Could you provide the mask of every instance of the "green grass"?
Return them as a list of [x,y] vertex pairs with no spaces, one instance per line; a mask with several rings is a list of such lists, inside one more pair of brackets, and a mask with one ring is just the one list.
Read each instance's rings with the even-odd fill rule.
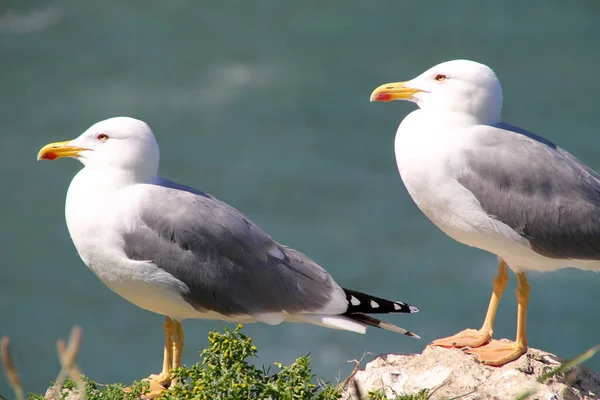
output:
[[[566,372],[578,365],[581,364],[595,356],[595,355],[600,349],[600,345],[597,345],[592,348],[588,350],[580,355],[568,361],[556,368],[541,376],[537,378],[537,382],[542,383],[546,382],[549,379],[556,375],[565,373]],[[528,391],[519,396],[516,400],[526,400],[531,398],[536,393],[533,391]]]

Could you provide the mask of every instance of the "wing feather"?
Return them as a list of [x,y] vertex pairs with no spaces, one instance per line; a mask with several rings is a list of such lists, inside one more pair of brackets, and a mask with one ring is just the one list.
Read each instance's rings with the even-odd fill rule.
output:
[[476,131],[477,147],[463,152],[466,168],[457,169],[457,181],[473,193],[485,211],[491,216],[506,224],[529,240],[534,251],[550,258],[600,260],[600,176],[569,153],[551,142],[521,129],[502,123],[492,129],[487,128]]
[[326,271],[305,255],[297,251],[280,245],[251,220],[234,208],[202,192],[163,179],[148,187],[146,200],[141,202],[140,225],[123,234],[125,254],[132,260],[149,260],[187,285],[190,293],[183,294],[185,299],[197,309],[215,311],[224,315],[316,312],[343,313],[347,307],[344,292]]

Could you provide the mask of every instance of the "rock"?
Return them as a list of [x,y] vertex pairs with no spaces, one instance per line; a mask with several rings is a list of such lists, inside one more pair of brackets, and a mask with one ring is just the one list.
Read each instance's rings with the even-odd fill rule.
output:
[[600,377],[586,367],[578,366],[564,373],[555,375],[543,383],[538,383],[536,379],[561,365],[564,361],[552,354],[539,350],[530,348],[528,352],[517,360],[501,367],[492,367],[483,365],[477,362],[475,356],[466,354],[460,350],[429,346],[419,355],[380,355],[366,365],[365,370],[360,370],[350,379],[343,392],[343,400],[363,400],[369,391],[383,390],[388,399],[395,399],[398,395],[416,394],[423,389],[428,389],[432,400],[458,398],[462,400],[487,399],[499,400],[508,399],[514,400],[527,393],[532,394],[526,399],[533,400],[573,400],[577,399],[592,400],[600,399]]

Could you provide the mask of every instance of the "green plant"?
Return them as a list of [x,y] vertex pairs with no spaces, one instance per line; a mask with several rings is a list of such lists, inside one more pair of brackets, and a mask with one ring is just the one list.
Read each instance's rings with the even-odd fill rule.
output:
[[183,367],[173,372],[178,384],[164,394],[166,400],[184,399],[207,400],[268,399],[295,400],[333,400],[341,397],[340,393],[330,384],[319,385],[315,383],[316,377],[311,371],[309,356],[298,358],[292,365],[284,366],[280,363],[274,363],[279,371],[271,375],[269,370],[260,370],[248,362],[249,358],[257,357],[257,350],[250,338],[240,332],[241,324],[233,331],[225,327],[225,333],[210,332],[209,337],[209,345],[201,354],[203,361],[189,368]]
[[[309,356],[299,357],[292,365],[285,366],[280,363],[275,363],[277,371],[271,374],[269,369],[258,369],[247,360],[257,356],[257,349],[252,343],[252,339],[240,333],[241,324],[235,330],[225,329],[225,333],[209,332],[209,346],[200,353],[202,361],[190,367],[181,367],[173,372],[174,381],[171,388],[163,393],[162,398],[168,400],[192,399],[197,400],[234,400],[261,399],[284,400],[337,400],[342,396],[333,385],[319,382],[311,370]],[[78,383],[69,378],[64,381],[60,399],[65,399],[68,394],[76,392],[78,387],[85,387],[85,400],[139,400],[148,390],[148,382],[134,382],[128,389],[120,384],[103,385],[90,380],[83,375]],[[29,393],[28,400],[44,400],[44,395]]]
[[[143,394],[147,392],[149,387],[148,382],[133,382],[131,386],[127,389],[121,384],[113,384],[105,385],[94,382],[84,375],[82,378],[85,386],[85,398],[89,400],[139,400]],[[77,390],[77,383],[70,378],[67,378],[62,387],[62,399],[65,399],[69,393]],[[28,400],[45,400],[44,395],[40,394],[29,393]],[[54,388],[54,381],[50,386]]]
[[[421,389],[418,393],[414,394],[409,394],[405,395],[397,396],[395,400],[429,400],[431,395],[427,389]],[[373,391],[369,391],[367,400],[387,400],[387,398],[384,389]]]

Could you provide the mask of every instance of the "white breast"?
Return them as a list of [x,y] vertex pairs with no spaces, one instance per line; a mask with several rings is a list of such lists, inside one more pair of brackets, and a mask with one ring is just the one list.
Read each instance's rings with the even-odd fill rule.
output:
[[468,132],[459,128],[465,121],[452,119],[444,120],[438,116],[434,118],[421,109],[408,115],[398,129],[395,140],[395,150],[397,165],[402,179],[409,193],[421,211],[446,233],[458,240],[455,236],[479,230],[489,219],[474,196],[455,180],[453,171],[460,166],[459,155],[468,143]]
[[559,268],[565,264],[539,255],[531,250],[529,243],[511,228],[498,220],[492,218],[484,211],[476,198],[455,179],[455,172],[464,166],[460,154],[473,143],[473,130],[468,130],[472,124],[468,119],[452,116],[445,118],[437,112],[434,117],[423,110],[418,110],[408,115],[398,129],[395,140],[395,149],[397,164],[401,177],[409,193],[421,211],[439,228],[448,235],[459,242],[491,252],[500,256],[515,270],[528,269],[546,270]]
[[93,169],[85,168],[75,176],[68,190],[65,211],[67,224],[71,237],[80,256],[84,262],[98,277],[101,281],[118,294],[141,308],[178,319],[190,318],[200,313],[182,298],[181,293],[187,292],[188,288],[184,283],[157,267],[152,262],[130,260],[122,250],[122,230],[132,228],[138,221],[135,213],[137,197],[136,185],[119,184],[118,176],[106,179],[106,171],[102,171],[99,177]]

